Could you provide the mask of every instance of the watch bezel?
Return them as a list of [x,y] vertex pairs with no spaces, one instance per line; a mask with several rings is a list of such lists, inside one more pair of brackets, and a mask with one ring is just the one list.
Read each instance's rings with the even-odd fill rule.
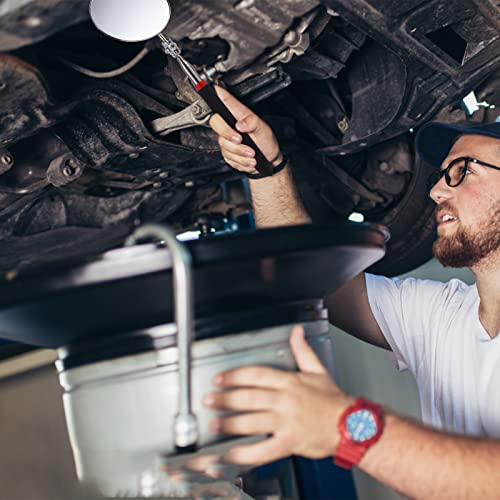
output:
[[[339,420],[339,424],[338,424],[340,435],[357,447],[366,448],[378,441],[382,433],[384,424],[382,417],[381,407],[365,400],[360,399],[355,401],[355,403],[344,410]],[[347,426],[347,417],[360,410],[366,410],[370,412],[374,419],[378,431],[370,438],[362,441],[356,441],[352,439],[352,436]]]

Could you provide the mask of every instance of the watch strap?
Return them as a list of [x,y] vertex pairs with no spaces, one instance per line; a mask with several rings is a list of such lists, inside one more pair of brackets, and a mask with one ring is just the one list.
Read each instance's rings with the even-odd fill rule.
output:
[[[351,469],[353,465],[359,463],[365,452],[367,448],[357,445],[353,445],[353,442],[348,441],[346,437],[342,436],[338,449],[334,457],[334,464],[342,467],[347,469]],[[346,441],[343,444],[342,441]]]
[[288,157],[286,155],[282,155],[282,160],[277,166],[273,167],[272,172],[270,175],[259,173],[251,174],[253,173],[244,173],[245,176],[251,179],[260,179],[268,177],[273,175],[279,172],[284,169],[287,165],[288,161]]

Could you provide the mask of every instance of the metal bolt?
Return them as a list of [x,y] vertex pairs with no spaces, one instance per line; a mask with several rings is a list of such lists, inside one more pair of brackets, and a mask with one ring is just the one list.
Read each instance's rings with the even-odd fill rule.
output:
[[392,175],[396,172],[394,164],[390,162],[382,161],[379,166],[380,170],[386,174],[391,175]]
[[347,117],[343,117],[337,124],[338,127],[341,132],[345,134],[348,131],[349,127],[349,123],[347,119]]
[[136,152],[132,152],[134,153],[131,153],[127,156],[131,159],[135,159],[134,160],[139,158],[140,156],[140,154]]
[[188,181],[184,183],[185,187],[189,188],[194,187],[195,183],[194,185],[194,181]]
[[203,109],[199,105],[195,105],[193,111],[193,112],[195,116],[199,116],[203,113]]
[[29,16],[23,20],[24,25],[28,27],[33,28],[39,27],[42,23],[42,21],[40,17],[34,16]]
[[284,38],[285,43],[289,44],[290,45],[298,43],[298,42],[300,39],[300,35],[296,32],[292,30],[287,33],[286,34]]
[[65,161],[64,166],[62,170],[63,175],[67,177],[70,177],[74,175],[77,171],[78,170],[78,166],[76,162],[73,158],[70,158]]
[[1,163],[5,165],[9,165],[13,163],[13,158],[12,156],[8,154],[3,154],[0,159]]

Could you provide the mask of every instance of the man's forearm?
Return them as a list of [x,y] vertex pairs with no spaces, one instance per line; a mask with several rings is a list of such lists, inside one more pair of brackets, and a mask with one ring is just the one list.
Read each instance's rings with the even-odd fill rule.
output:
[[285,169],[271,177],[249,181],[256,223],[259,228],[305,224],[310,223],[310,219],[305,210],[294,186],[289,165]]
[[500,498],[499,480],[500,476],[500,441],[485,440],[454,435],[435,431],[408,420],[391,414],[387,414],[385,431],[379,441],[368,451],[359,464],[361,470],[403,494],[412,498],[423,499],[487,499]]

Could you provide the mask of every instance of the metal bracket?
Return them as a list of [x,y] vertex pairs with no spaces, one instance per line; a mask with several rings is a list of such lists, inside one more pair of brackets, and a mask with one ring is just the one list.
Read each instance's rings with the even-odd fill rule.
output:
[[82,176],[83,170],[82,166],[78,160],[71,154],[63,154],[53,160],[50,164],[47,171],[47,179],[50,184],[57,187],[62,187],[71,183]]
[[294,55],[301,56],[306,52],[310,45],[310,36],[306,31],[314,19],[315,19],[318,12],[314,11],[302,19],[296,28],[288,31],[283,38],[282,42],[274,49],[268,57],[267,66],[271,66],[278,62],[287,63],[291,61]]

